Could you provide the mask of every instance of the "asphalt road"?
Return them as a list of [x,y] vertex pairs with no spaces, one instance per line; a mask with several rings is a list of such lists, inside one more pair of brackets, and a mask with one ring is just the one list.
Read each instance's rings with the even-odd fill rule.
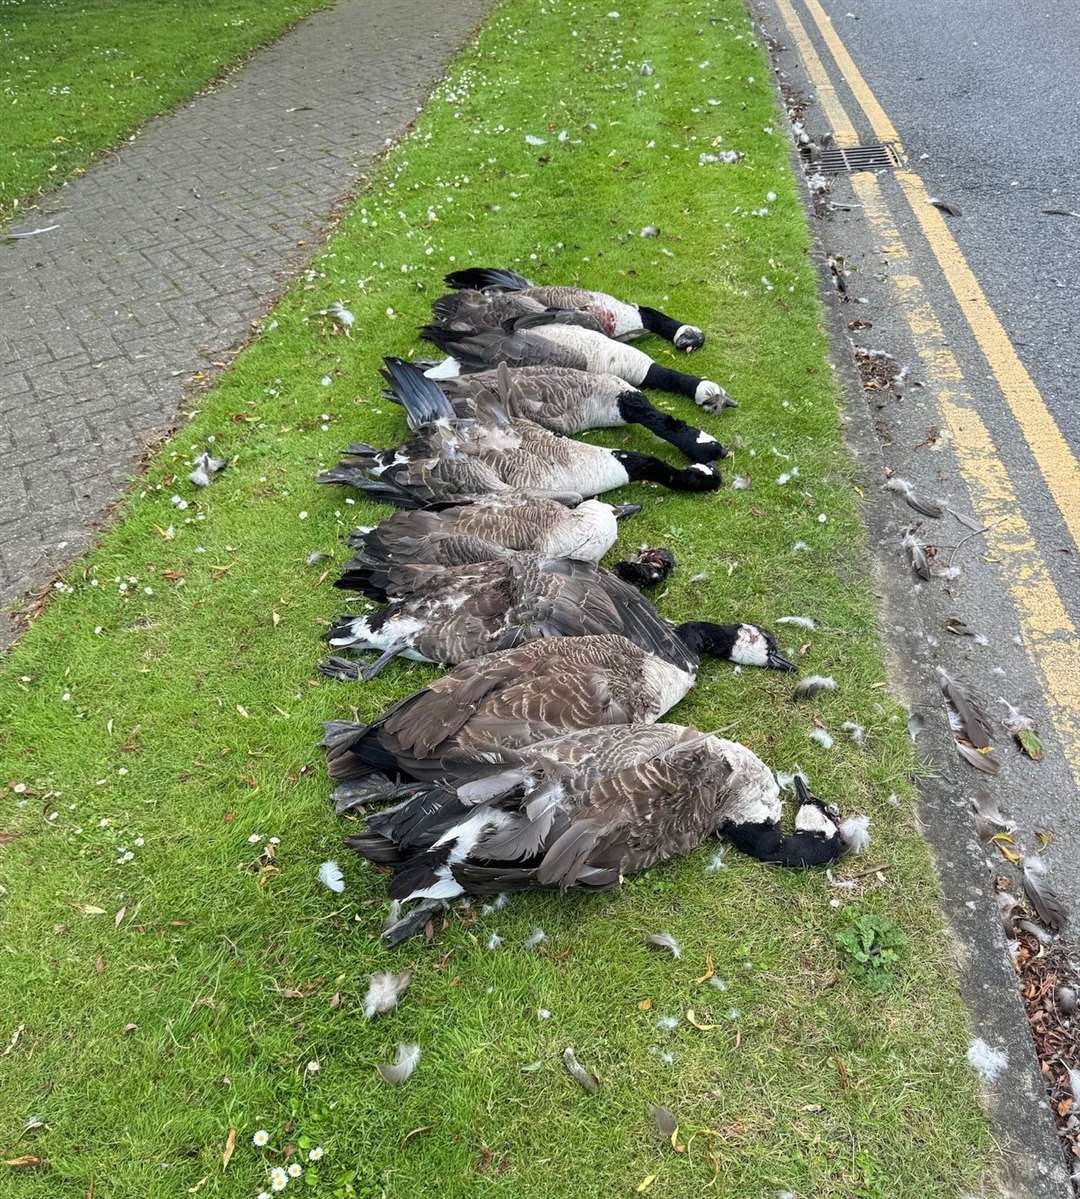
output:
[[964,215],[948,224],[1074,453],[1080,454],[1080,218],[1042,215],[1042,208],[1064,208],[1080,214],[1080,5],[1018,0],[821,0],[824,7],[855,62],[899,131],[913,168],[922,175],[931,193],[958,203]]

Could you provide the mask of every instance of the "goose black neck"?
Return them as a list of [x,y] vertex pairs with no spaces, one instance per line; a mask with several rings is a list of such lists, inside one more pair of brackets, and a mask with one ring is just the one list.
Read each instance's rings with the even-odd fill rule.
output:
[[700,377],[667,368],[657,363],[652,363],[640,385],[647,388],[652,388],[669,391],[695,398],[697,389],[702,380]]
[[839,835],[827,837],[817,833],[799,833],[784,835],[777,824],[765,823],[730,824],[724,831],[739,850],[761,861],[788,867],[799,868],[826,864],[838,858],[846,847]]
[[732,624],[721,624],[697,621],[683,623],[676,627],[675,632],[691,651],[699,656],[705,656],[730,660],[737,639],[740,626]]
[[715,491],[720,485],[720,474],[703,464],[677,469],[661,459],[633,451],[614,451],[613,455],[626,471],[629,481],[645,481],[656,482],[674,490],[689,491]]
[[681,326],[680,322],[653,308],[643,306],[639,306],[638,310],[642,323],[643,328],[647,331],[658,335],[669,341],[674,341],[675,335]]
[[727,456],[728,451],[715,439],[696,428],[654,407],[647,397],[638,391],[625,391],[617,398],[621,419],[628,424],[639,424],[660,438],[675,446],[691,461],[707,463]]

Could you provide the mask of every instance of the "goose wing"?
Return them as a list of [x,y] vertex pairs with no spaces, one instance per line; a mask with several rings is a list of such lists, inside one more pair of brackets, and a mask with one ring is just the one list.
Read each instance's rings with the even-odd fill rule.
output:
[[475,332],[489,328],[501,328],[505,322],[524,316],[542,313],[547,305],[522,292],[488,294],[470,289],[444,295],[432,303],[433,322],[441,327],[454,331]]
[[585,354],[576,347],[556,344],[530,329],[495,329],[472,333],[453,332],[434,326],[425,326],[421,331],[422,335],[460,363],[462,369],[470,371],[487,370],[501,363],[511,366],[548,365],[587,369],[588,363]]

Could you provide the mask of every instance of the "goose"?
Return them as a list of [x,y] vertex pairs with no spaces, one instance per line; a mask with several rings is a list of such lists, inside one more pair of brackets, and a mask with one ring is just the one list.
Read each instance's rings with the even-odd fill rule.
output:
[[[555,433],[570,435],[588,430],[638,424],[677,448],[691,461],[705,463],[731,456],[728,450],[709,434],[657,409],[642,392],[628,387],[625,381],[616,375],[555,366],[525,366],[512,368],[502,364],[496,369],[439,381],[440,388],[450,401],[458,419],[478,418],[489,423],[503,423],[509,418],[525,418]],[[383,396],[397,403],[403,402],[393,384]]]
[[[341,616],[324,636],[334,650],[380,651],[378,661],[356,673],[369,680],[396,656],[453,666],[467,660],[546,637],[575,637],[607,633],[618,633],[647,651],[673,662],[685,662],[689,654],[703,650],[726,654],[742,626],[692,622],[677,627],[664,619],[635,587],[595,564],[518,553],[506,558],[447,567],[422,564],[359,569],[351,574],[350,586],[377,600],[389,602],[372,614]],[[762,665],[781,664],[773,643],[762,641],[759,655]]]
[[457,419],[449,399],[420,369],[398,358],[386,358],[386,370],[402,400],[414,437],[396,448],[382,450],[360,443],[349,446],[341,463],[320,476],[320,482],[350,485],[377,499],[403,507],[423,507],[430,504],[519,491],[573,503],[636,480],[656,481],[674,490],[713,491],[720,487],[720,474],[711,466],[699,462],[679,470],[658,458],[630,451],[609,450],[555,434],[527,420],[511,420],[504,425]]
[[702,408],[713,413],[735,404],[720,384],[662,366],[640,350],[609,338],[595,329],[584,327],[576,315],[549,310],[540,314],[519,317],[498,328],[469,332],[453,330],[434,325],[423,326],[420,334],[448,356],[444,361],[426,371],[430,378],[443,379],[492,368],[503,362],[510,366],[559,366],[617,375],[633,387],[651,387],[689,396]]
[[[792,664],[778,653],[770,633],[756,625],[705,626],[679,625],[679,638],[668,647],[679,652],[666,656],[648,651],[622,635],[608,634],[535,640],[519,647],[467,661],[399,702],[372,724],[332,720],[325,725],[323,743],[338,811],[378,800],[387,779],[428,780],[476,770],[478,758],[493,747],[520,748],[575,729],[656,722],[694,687],[702,655],[722,658],[740,665],[792,670]],[[333,678],[355,678],[355,665],[344,659],[331,659],[322,669]]]
[[347,840],[362,858],[391,867],[390,898],[419,906],[387,928],[383,936],[393,945],[421,928],[432,911],[459,895],[486,895],[534,889],[597,891],[618,887],[624,877],[693,850],[710,836],[725,834],[738,849],[761,861],[791,868],[825,864],[863,843],[864,818],[841,826],[839,810],[811,794],[802,778],[795,780],[799,805],[792,835],[781,831],[782,801],[773,772],[746,746],[686,726],[657,724],[577,730],[519,751],[494,752],[499,771],[449,783],[405,784],[392,807],[368,817],[366,831]]
[[[436,510],[399,511],[373,527],[356,529],[346,540],[357,552],[353,562],[346,566],[346,577],[353,569],[371,565],[422,563],[445,565],[486,560],[500,556],[499,551],[513,552],[532,551],[547,557],[562,557],[597,563],[617,539],[617,521],[640,511],[639,504],[611,505],[591,498],[571,509],[558,501],[510,492]],[[340,580],[334,585],[350,589],[349,584]]]
[[621,301],[605,293],[571,286],[538,286],[513,271],[488,268],[468,268],[445,276],[446,285],[469,294],[469,301],[459,306],[448,303],[456,297],[447,297],[439,316],[443,319],[467,320],[481,318],[483,305],[477,302],[477,293],[496,310],[506,307],[511,316],[517,314],[507,306],[507,301],[528,302],[541,308],[580,309],[589,312],[600,322],[605,334],[613,338],[634,337],[644,332],[656,333],[684,351],[691,352],[704,344],[705,336],[701,329],[678,321],[655,309]]

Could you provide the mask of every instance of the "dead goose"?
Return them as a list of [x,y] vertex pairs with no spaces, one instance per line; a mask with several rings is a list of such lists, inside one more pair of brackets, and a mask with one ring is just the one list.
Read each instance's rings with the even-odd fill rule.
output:
[[643,352],[578,323],[573,315],[550,310],[546,313],[518,318],[499,329],[486,329],[475,333],[457,332],[434,325],[422,327],[421,334],[449,357],[426,373],[434,379],[452,378],[461,374],[490,369],[504,363],[510,366],[558,366],[616,375],[632,386],[672,391],[693,398],[700,407],[715,413],[734,403],[719,384],[660,365]]
[[320,482],[352,485],[374,498],[403,507],[422,507],[429,504],[517,491],[575,502],[636,480],[655,481],[675,490],[712,491],[720,486],[720,477],[713,467],[697,463],[679,470],[658,458],[630,451],[609,450],[557,435],[526,420],[512,420],[504,425],[457,419],[450,401],[422,371],[400,359],[388,358],[385,365],[405,408],[414,437],[398,447],[382,450],[363,444],[351,445],[339,465],[320,476]]
[[[609,633],[622,635],[644,649],[674,662],[685,661],[688,652],[727,656],[742,626],[692,622],[675,627],[634,587],[594,564],[520,553],[506,558],[451,567],[416,565],[362,568],[354,573],[351,585],[370,597],[390,602],[372,614],[339,617],[325,636],[332,648],[381,652],[376,662],[358,673],[368,680],[396,656],[450,665],[546,637],[575,637]],[[765,633],[754,646],[754,664],[791,667]]]
[[[615,375],[551,366],[508,367],[504,364],[496,369],[439,381],[439,386],[452,403],[457,418],[471,417],[495,423],[511,418],[524,418],[556,433],[571,435],[588,430],[638,424],[679,449],[690,461],[707,463],[729,456],[729,451],[710,435],[655,407],[642,392],[629,388],[624,380]],[[402,403],[393,382],[385,397]]]
[[456,562],[482,561],[499,556],[497,551],[536,552],[548,557],[563,557],[597,563],[617,539],[617,521],[641,510],[637,504],[611,505],[592,499],[571,508],[557,501],[511,492],[437,510],[399,511],[373,527],[359,529],[346,539],[356,550],[356,566],[420,563],[450,565]]
[[837,810],[810,794],[801,779],[794,834],[781,832],[782,801],[773,772],[745,746],[677,724],[580,730],[500,757],[500,772],[450,784],[407,785],[395,806],[369,818],[367,831],[348,840],[353,849],[368,860],[394,867],[388,890],[393,899],[420,904],[383,933],[394,944],[421,928],[433,908],[463,894],[485,895],[533,889],[597,891],[617,887],[624,877],[693,850],[710,836],[726,834],[740,850],[760,860],[793,868],[830,863],[847,849]]
[[[613,338],[633,337],[644,332],[652,332],[668,340],[678,348],[690,352],[704,344],[705,337],[701,329],[678,321],[655,309],[621,301],[605,293],[571,286],[538,286],[512,271],[488,268],[468,268],[448,274],[444,280],[451,288],[483,293],[493,307],[501,300],[529,301],[543,308],[578,309],[589,312],[600,322],[605,334]],[[474,299],[471,314],[467,303],[457,309],[448,302],[440,315],[444,320],[456,313],[459,320],[480,316]],[[447,302],[456,297],[446,297]]]
[[[661,718],[695,686],[701,653],[738,663],[791,670],[766,629],[745,625],[715,626],[708,646],[698,639],[693,626],[682,626],[682,653],[661,657],[616,634],[546,639],[468,661],[401,701],[372,723],[327,722],[323,744],[330,774],[338,786],[333,796],[339,812],[380,799],[388,779],[445,779],[475,772],[492,751],[521,748],[573,730],[598,726],[650,723]],[[324,671],[336,677],[355,677],[355,666],[346,660],[330,660]]]

